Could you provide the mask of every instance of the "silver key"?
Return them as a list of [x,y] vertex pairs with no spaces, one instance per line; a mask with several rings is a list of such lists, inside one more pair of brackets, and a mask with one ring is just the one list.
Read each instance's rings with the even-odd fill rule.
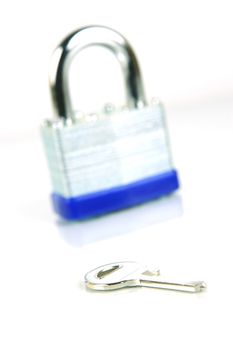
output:
[[85,282],[87,287],[91,289],[98,290],[112,290],[119,289],[127,287],[149,287],[179,291],[190,292],[194,293],[202,291],[206,289],[206,285],[204,281],[184,282],[167,281],[160,277],[160,273],[159,269],[149,270],[144,266],[136,262],[118,262],[101,266],[89,272],[85,276]]

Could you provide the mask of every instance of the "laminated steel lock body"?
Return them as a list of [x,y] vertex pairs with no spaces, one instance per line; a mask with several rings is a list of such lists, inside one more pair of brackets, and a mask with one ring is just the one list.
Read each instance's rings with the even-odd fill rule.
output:
[[[97,216],[136,205],[168,194],[176,190],[179,186],[176,170],[173,168],[164,118],[164,112],[160,103],[149,107],[146,101],[139,64],[132,48],[126,39],[119,33],[109,28],[101,26],[88,26],[79,29],[64,39],[54,52],[52,58],[52,67],[49,78],[53,105],[56,117],[53,121],[47,120],[42,127],[42,134],[51,175],[53,187],[52,200],[55,211],[62,217],[68,220],[81,220]],[[120,63],[125,80],[127,101],[127,110],[105,115],[91,123],[75,120],[69,90],[68,73],[72,59],[82,50],[93,45],[102,46],[112,51]]]

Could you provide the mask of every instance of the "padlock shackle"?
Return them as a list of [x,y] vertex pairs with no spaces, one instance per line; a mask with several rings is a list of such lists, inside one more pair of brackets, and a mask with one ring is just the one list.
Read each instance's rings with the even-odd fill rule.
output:
[[87,26],[79,29],[67,36],[55,50],[52,56],[50,73],[49,78],[53,106],[55,113],[59,118],[66,119],[72,114],[72,105],[69,91],[68,74],[67,74],[73,57],[82,50],[88,47],[96,45],[105,47],[114,53],[120,64],[123,72],[126,86],[127,104],[129,108],[137,108],[145,105],[146,102],[141,74],[137,59],[131,46],[127,40],[119,33],[114,30],[104,26]]

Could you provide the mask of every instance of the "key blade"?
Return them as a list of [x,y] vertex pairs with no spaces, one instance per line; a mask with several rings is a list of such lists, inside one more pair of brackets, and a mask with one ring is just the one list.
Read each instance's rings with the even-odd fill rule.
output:
[[161,279],[155,278],[157,279],[146,279],[142,278],[144,279],[140,279],[140,286],[147,287],[162,289],[164,289],[176,291],[181,291],[193,293],[200,292],[206,289],[206,285],[204,281],[185,282],[167,281]]

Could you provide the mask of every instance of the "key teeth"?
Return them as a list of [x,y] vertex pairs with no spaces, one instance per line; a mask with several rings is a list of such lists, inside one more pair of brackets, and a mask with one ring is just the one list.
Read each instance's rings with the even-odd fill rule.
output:
[[194,282],[191,282],[194,286],[196,292],[201,292],[206,290],[207,288],[207,286],[205,282],[203,281],[198,281]]
[[160,270],[156,268],[157,269],[153,269],[152,271],[152,269],[144,271],[142,274],[142,275],[147,276],[160,276]]
[[206,290],[207,288],[207,284],[203,281],[201,281],[200,284],[201,284],[200,287],[201,290]]

